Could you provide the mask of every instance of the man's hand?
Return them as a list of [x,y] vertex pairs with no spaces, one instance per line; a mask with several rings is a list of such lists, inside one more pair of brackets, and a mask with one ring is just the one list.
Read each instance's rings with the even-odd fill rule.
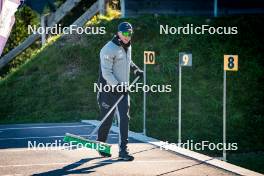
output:
[[135,71],[135,75],[141,79],[143,78],[144,74],[144,72],[142,70],[138,69]]

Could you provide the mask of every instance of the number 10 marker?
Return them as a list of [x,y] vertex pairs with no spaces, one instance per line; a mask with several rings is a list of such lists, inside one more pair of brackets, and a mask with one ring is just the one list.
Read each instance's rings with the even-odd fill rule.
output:
[[[146,79],[147,75],[146,66],[148,64],[155,64],[155,52],[153,51],[144,51],[144,87],[146,84]],[[143,103],[143,134],[146,135],[146,93],[144,90]]]

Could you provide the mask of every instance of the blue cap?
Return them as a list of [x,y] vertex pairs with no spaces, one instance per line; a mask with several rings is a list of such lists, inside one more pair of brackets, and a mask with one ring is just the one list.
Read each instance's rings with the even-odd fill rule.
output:
[[132,25],[130,23],[126,22],[123,22],[119,24],[118,27],[118,32],[122,32],[133,31]]

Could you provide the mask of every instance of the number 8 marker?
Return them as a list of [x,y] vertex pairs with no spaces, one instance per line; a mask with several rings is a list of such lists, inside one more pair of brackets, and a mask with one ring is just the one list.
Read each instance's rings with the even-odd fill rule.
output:
[[224,70],[229,71],[238,71],[238,55],[224,55]]

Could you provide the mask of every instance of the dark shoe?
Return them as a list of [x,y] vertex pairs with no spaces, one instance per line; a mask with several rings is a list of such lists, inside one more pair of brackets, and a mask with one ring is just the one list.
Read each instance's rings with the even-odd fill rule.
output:
[[111,157],[111,154],[100,151],[97,152],[103,157]]
[[124,152],[119,152],[119,160],[128,161],[133,161],[134,159],[135,158],[126,151]]

